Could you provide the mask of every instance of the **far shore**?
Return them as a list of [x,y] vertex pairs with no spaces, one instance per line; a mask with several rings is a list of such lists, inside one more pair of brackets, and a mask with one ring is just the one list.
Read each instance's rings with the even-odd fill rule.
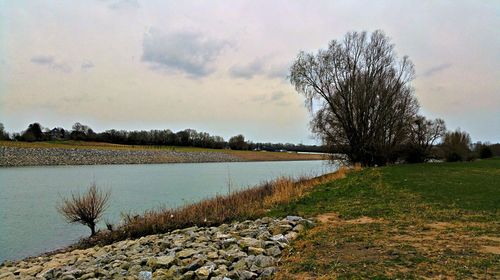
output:
[[190,147],[166,146],[138,146],[91,142],[78,142],[74,141],[51,143],[53,142],[22,142],[0,141],[0,167],[29,166],[74,165],[128,164],[188,163],[219,162],[271,161],[325,160],[327,156],[323,154],[307,154],[291,152],[242,151],[222,149],[210,149]]

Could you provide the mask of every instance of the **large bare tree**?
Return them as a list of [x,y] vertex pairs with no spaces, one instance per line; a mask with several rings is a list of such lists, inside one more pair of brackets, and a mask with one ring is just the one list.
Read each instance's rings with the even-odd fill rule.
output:
[[412,163],[425,162],[431,157],[431,150],[436,141],[442,138],[446,132],[446,128],[444,120],[441,119],[429,120],[423,116],[417,115],[411,124],[410,128],[410,132],[406,149],[406,161]]
[[309,110],[313,113],[312,129],[332,151],[345,154],[351,162],[358,162],[364,165],[385,164],[396,159],[397,150],[408,136],[411,122],[415,117],[419,107],[411,83],[414,78],[414,68],[412,63],[405,55],[402,59],[398,58],[388,37],[381,31],[376,31],[369,35],[365,32],[355,32],[347,33],[342,41],[332,40],[327,49],[319,50],[316,54],[300,52],[290,70],[290,81],[298,92],[306,97]]

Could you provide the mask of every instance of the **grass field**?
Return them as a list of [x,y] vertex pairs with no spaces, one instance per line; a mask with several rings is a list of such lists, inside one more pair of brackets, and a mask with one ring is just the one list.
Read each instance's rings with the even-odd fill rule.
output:
[[391,166],[382,168],[370,168],[357,172],[352,172],[345,178],[315,187],[311,193],[297,201],[280,206],[268,214],[276,216],[295,214],[317,218],[319,224],[308,231],[295,242],[282,262],[283,267],[276,279],[346,279],[359,278],[382,279],[404,278],[467,279],[471,278],[496,279],[500,278],[500,158],[466,163],[441,163]]
[[54,148],[77,149],[89,149],[112,150],[162,150],[182,152],[209,152],[228,153],[240,158],[245,161],[282,161],[305,160],[321,160],[326,159],[324,155],[318,154],[304,154],[280,152],[245,151],[241,151],[221,149],[213,149],[193,147],[175,146],[158,146],[136,145],[127,145],[98,142],[75,141],[69,140],[71,141],[55,141],[33,142],[4,141],[0,141],[0,146],[26,148]]

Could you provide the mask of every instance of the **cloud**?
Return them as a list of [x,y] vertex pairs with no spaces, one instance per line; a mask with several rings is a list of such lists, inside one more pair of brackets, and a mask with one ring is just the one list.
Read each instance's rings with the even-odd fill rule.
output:
[[271,59],[269,56],[262,58],[257,58],[252,62],[248,64],[244,65],[234,65],[229,69],[229,73],[232,77],[237,78],[251,79],[255,76],[260,75],[265,76],[272,79],[276,78],[280,78],[285,79],[288,73],[288,66],[283,64],[284,65],[276,65],[267,63],[267,61]]
[[84,61],[81,65],[81,69],[84,70],[86,70],[94,67],[94,64],[90,61]]
[[444,63],[430,68],[423,72],[422,75],[424,77],[430,77],[451,67],[453,65],[450,63]]
[[109,8],[113,10],[117,10],[133,8],[134,9],[139,8],[140,6],[137,0],[119,0],[121,1],[117,1],[108,5]]
[[274,92],[271,96],[271,100],[274,101],[278,101],[284,98],[285,96],[285,94],[283,92],[279,91],[278,92]]
[[260,74],[263,72],[264,66],[264,62],[258,59],[253,62],[249,64],[245,65],[235,65],[229,69],[229,72],[232,77],[239,78],[250,79],[254,77],[255,75]]
[[280,91],[278,91],[273,93],[272,94],[270,99],[275,105],[282,106],[286,106],[290,105],[290,102],[286,100],[286,96],[287,96],[284,92]]
[[289,73],[289,68],[291,68],[287,65],[283,64],[284,65],[275,65],[271,66],[267,74],[268,77],[271,78],[276,78],[287,79],[287,77]]
[[260,94],[255,96],[250,100],[252,101],[261,104],[272,104],[280,106],[286,106],[290,104],[286,99],[286,95],[284,92],[280,91],[276,91],[271,94]]
[[70,73],[72,70],[71,66],[66,63],[62,62],[56,62],[53,56],[42,55],[38,55],[31,58],[30,61],[35,64],[48,66],[49,68],[57,70],[66,73]]
[[209,38],[200,33],[189,32],[166,34],[160,32],[157,30],[153,29],[144,35],[142,61],[151,63],[154,69],[160,69],[185,73],[191,77],[196,78],[207,76],[215,71],[212,64],[218,57],[226,46],[229,45],[228,42]]
[[52,68],[59,71],[66,73],[70,73],[72,70],[71,66],[70,66],[66,63],[52,63]]
[[51,65],[54,61],[54,60],[53,56],[49,56],[40,55],[32,57],[30,61],[33,63],[43,65]]

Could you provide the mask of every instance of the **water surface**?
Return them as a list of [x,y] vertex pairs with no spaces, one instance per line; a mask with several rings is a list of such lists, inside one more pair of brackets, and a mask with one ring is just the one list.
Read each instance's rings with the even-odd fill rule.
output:
[[226,194],[230,185],[233,190],[255,185],[267,180],[282,176],[320,175],[335,170],[336,166],[330,164],[326,161],[283,161],[279,162],[196,163],[174,164],[119,165],[81,166],[56,166],[0,168],[0,262],[6,259],[17,259],[66,246],[89,234],[89,229],[83,226],[67,224],[56,210],[56,206],[61,196],[67,196],[74,192],[83,191],[94,182],[101,188],[111,190],[111,206],[105,214],[105,220],[115,223],[120,222],[120,213],[125,212],[139,213],[152,208],[164,206],[175,207],[219,194]]

